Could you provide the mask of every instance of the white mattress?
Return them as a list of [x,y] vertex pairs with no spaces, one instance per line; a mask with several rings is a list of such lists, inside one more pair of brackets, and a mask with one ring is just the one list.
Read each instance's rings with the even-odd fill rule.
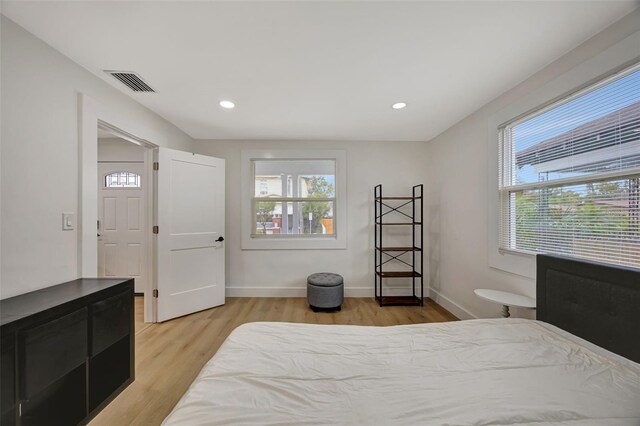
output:
[[544,323],[519,319],[496,319],[384,327],[292,324],[288,323],[252,323],[237,327],[202,371],[170,415],[164,420],[164,425],[250,425],[283,424],[307,425],[332,424],[395,425],[537,424],[542,423],[570,425],[640,425],[640,365],[615,355]]

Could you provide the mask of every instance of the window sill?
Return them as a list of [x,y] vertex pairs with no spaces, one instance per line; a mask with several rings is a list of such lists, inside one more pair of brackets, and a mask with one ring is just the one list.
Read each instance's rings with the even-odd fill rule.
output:
[[335,239],[338,237],[335,235],[313,234],[278,234],[274,235],[266,234],[268,235],[260,234],[251,234],[251,239],[258,239],[275,241],[278,240],[296,240],[300,239],[315,240],[331,239]]
[[494,249],[496,250],[491,250],[489,257],[489,267],[532,279],[536,279],[536,255],[527,253]]

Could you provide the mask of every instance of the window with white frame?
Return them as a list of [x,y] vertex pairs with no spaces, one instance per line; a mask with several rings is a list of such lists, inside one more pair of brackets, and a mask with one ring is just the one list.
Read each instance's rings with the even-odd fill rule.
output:
[[251,164],[253,174],[252,221],[254,225],[251,234],[253,238],[332,237],[336,235],[337,212],[336,205],[336,159],[252,159]]
[[539,253],[553,253],[629,266],[640,267],[640,64],[588,87],[568,97],[500,127],[499,131],[500,165],[499,185],[500,197],[500,226],[499,247],[502,252]]
[[343,249],[347,247],[348,232],[346,187],[347,177],[347,156],[345,150],[318,149],[242,149],[241,162],[241,249],[246,250],[270,250]]

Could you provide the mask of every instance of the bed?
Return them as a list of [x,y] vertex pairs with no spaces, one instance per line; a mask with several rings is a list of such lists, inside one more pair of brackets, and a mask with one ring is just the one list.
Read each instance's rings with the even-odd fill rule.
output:
[[425,424],[477,424],[640,425],[640,271],[549,256],[539,256],[537,283],[538,320],[511,319],[487,319],[444,323],[381,327],[294,324],[290,323],[250,323],[236,328],[205,367],[166,420],[163,425],[360,424],[364,425]]

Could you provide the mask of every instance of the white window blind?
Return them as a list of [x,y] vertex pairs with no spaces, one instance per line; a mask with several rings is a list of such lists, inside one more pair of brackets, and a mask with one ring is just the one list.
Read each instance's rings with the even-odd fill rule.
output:
[[524,117],[499,128],[500,164],[499,186],[501,207],[500,220],[500,250],[527,253],[553,253],[636,267],[640,267],[640,65],[628,69]]

